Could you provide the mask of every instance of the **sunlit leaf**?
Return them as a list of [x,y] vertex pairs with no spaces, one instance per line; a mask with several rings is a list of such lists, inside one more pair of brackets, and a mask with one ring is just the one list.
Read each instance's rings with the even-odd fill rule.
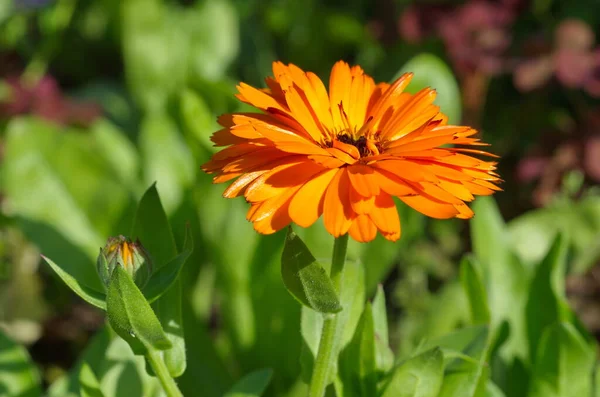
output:
[[572,397],[587,396],[591,394],[596,352],[585,341],[570,323],[557,323],[546,328],[539,343],[535,359],[528,397]]
[[319,312],[328,313],[335,313],[342,310],[339,299],[331,281],[324,268],[317,262],[301,239],[289,228],[282,256],[281,265],[281,269],[283,281],[290,293],[303,304]]
[[[188,245],[181,254],[177,256],[177,248],[173,234],[155,184],[146,191],[140,202],[136,214],[131,236],[139,239],[150,253],[156,266],[154,277],[160,277],[179,272],[185,261],[191,252],[192,247]],[[181,311],[181,280],[175,279],[167,290],[162,290],[162,296],[154,302],[154,309],[172,346],[172,348],[163,353],[165,363],[172,376],[179,376],[185,371],[186,363],[185,342]],[[192,240],[187,236],[186,243],[191,244]],[[165,276],[166,282],[170,280]]]
[[450,68],[439,58],[432,54],[425,53],[416,56],[407,62],[393,79],[399,78],[402,73],[413,72],[414,76],[406,91],[411,93],[415,93],[423,88],[430,87],[437,90],[437,96],[435,103],[440,106],[440,110],[448,115],[450,123],[455,124],[460,122],[461,118],[461,97],[458,85],[454,76]]
[[434,348],[409,359],[394,369],[389,382],[385,386],[382,397],[437,397],[441,387],[444,373],[444,358],[440,348]]
[[106,295],[89,288],[81,283],[76,278],[65,271],[50,259],[44,256],[41,256],[44,260],[65,283],[79,296],[87,302],[101,309],[106,310]]
[[382,286],[379,285],[372,304],[376,352],[377,370],[385,372],[392,368],[394,361],[394,355],[389,345],[388,326],[385,295]]
[[100,388],[100,385],[96,376],[87,363],[84,362],[81,367],[79,379],[81,397],[105,397]]
[[377,394],[377,375],[376,340],[374,328],[373,313],[371,304],[367,303],[358,324],[353,338],[351,341],[340,354],[339,359],[340,377],[342,381],[344,390],[342,394],[345,396],[372,396]]
[[148,349],[165,350],[173,346],[165,334],[161,324],[144,297],[125,270],[121,266],[114,268],[107,293],[107,313],[111,326],[119,336],[128,342],[135,354],[141,355],[146,353]]
[[461,282],[468,298],[471,310],[471,316],[473,324],[488,324],[490,320],[490,315],[488,307],[487,295],[483,283],[479,270],[479,265],[476,263],[474,258],[468,256],[463,258],[460,267]]

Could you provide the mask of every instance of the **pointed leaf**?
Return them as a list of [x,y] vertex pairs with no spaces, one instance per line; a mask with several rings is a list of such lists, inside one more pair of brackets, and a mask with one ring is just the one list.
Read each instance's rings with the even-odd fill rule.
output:
[[564,291],[564,277],[566,270],[566,263],[567,245],[566,241],[561,235],[557,235],[546,256],[538,266],[535,273],[529,289],[529,295],[526,308],[527,330],[531,357],[535,357],[541,337],[547,327],[558,322],[568,320],[567,315],[568,308]]
[[343,310],[333,285],[325,270],[315,259],[306,246],[302,241],[294,232],[289,229],[286,239],[282,256],[281,265],[282,278],[285,285],[288,290],[300,303],[311,308],[316,311],[324,313],[336,313]]
[[251,373],[245,376],[234,385],[223,397],[260,397],[266,389],[271,379],[273,372],[271,369],[263,369]]
[[512,251],[508,241],[506,227],[494,199],[487,197],[480,197],[474,202],[473,209],[477,215],[471,222],[471,235],[473,239],[473,249],[482,271],[482,278],[487,291],[491,325],[490,331],[493,339],[503,321],[507,321],[510,328],[510,337],[502,347],[500,355],[508,361],[512,361],[515,356],[527,357],[528,353],[525,317],[525,312],[530,274]]
[[[184,252],[177,257],[177,248],[167,216],[162,204],[155,183],[146,192],[139,203],[133,227],[132,236],[139,238],[146,249],[150,252],[155,264],[155,272],[152,278],[164,278],[169,281],[166,275],[170,274],[174,277],[173,271],[178,272],[176,265],[182,266],[189,254],[185,255],[186,251],[191,250],[191,246],[184,248]],[[162,290],[163,295],[155,301],[153,305],[156,315],[163,326],[172,348],[163,353],[165,363],[171,375],[178,378],[185,370],[186,364],[184,332],[181,313],[181,284],[179,280],[175,279],[167,290]],[[191,244],[193,240],[187,236],[186,243]]]
[[465,256],[462,261],[460,267],[460,279],[468,299],[471,311],[471,316],[473,324],[488,324],[490,320],[490,315],[487,300],[487,295],[479,269],[479,265],[472,256]]
[[491,340],[487,326],[476,326],[474,327],[469,327],[459,330],[440,338],[427,342],[426,346],[438,346],[443,349],[448,349],[453,351],[457,351],[469,356],[474,360],[466,360],[459,356],[451,355],[452,361],[447,364],[441,390],[438,397],[479,397],[483,396],[489,377],[489,371],[486,362],[488,358]]
[[440,348],[433,348],[408,360],[394,370],[390,381],[386,385],[382,397],[437,397],[442,384],[444,369],[444,358]]
[[528,397],[571,397],[590,396],[592,389],[593,374],[595,363],[595,352],[578,333],[574,326],[569,323],[557,323],[546,328],[540,341],[535,359]]
[[385,297],[382,285],[378,285],[376,294],[372,304],[374,328],[376,344],[376,352],[377,368],[379,371],[386,372],[391,369],[394,363],[394,355],[389,345],[388,326]]
[[80,393],[81,397],[104,397],[104,395],[100,388],[99,382],[96,376],[88,364],[84,362],[81,367],[79,375]]
[[43,259],[66,284],[79,296],[87,302],[103,310],[106,310],[106,297],[105,295],[82,284],[71,275],[63,270],[60,266],[55,263],[50,259],[42,255]]
[[376,360],[376,348],[372,306],[368,302],[357,326],[353,339],[340,354],[339,360],[340,374],[344,389],[343,396],[372,396],[376,395],[377,385]]
[[128,342],[135,354],[142,355],[149,349],[165,350],[171,348],[172,346],[155,314],[141,292],[124,269],[119,266],[113,271],[107,293],[107,313],[111,326],[119,336]]
[[164,266],[157,271],[153,273],[150,279],[143,289],[144,296],[147,298],[148,302],[152,302],[157,299],[173,285],[179,276],[183,267],[183,266],[193,251],[193,239],[190,234],[189,226],[186,230],[186,234],[184,242],[184,247],[183,251]]

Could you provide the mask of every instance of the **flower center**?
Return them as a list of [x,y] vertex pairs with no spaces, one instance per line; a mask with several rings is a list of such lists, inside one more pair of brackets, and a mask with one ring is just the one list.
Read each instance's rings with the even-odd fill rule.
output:
[[358,150],[361,157],[364,157],[373,155],[377,155],[381,153],[381,148],[378,142],[373,140],[369,139],[362,135],[357,138],[355,138],[351,135],[343,132],[337,135],[337,140],[343,143],[348,144],[355,146]]

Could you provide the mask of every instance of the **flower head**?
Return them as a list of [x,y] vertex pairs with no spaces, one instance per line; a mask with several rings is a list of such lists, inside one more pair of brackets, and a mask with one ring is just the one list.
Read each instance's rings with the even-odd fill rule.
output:
[[113,270],[118,266],[122,266],[134,280],[134,281],[140,288],[144,286],[150,278],[152,271],[152,263],[149,255],[139,241],[134,242],[130,239],[124,236],[110,237],[105,246],[101,249],[97,261],[97,271],[105,285],[108,286]]
[[474,199],[474,195],[489,195],[499,189],[494,183],[500,180],[494,172],[496,163],[479,160],[468,154],[490,155],[482,150],[443,146],[449,144],[472,146],[486,145],[473,136],[477,131],[468,127],[447,125],[447,118],[434,103],[436,91],[427,87],[414,95],[404,92],[412,77],[411,73],[405,74],[391,84],[376,83],[357,66],[351,67],[345,62],[337,62],[332,69],[328,90],[318,77],[295,66],[274,62],[273,76],[266,79],[268,88],[258,89],[241,82],[238,87],[240,100],[259,109],[263,113],[236,113],[221,116],[218,121],[223,127],[210,138],[216,145],[225,147],[202,167],[206,172],[215,174],[214,183],[220,183],[236,179],[224,192],[224,198],[244,196],[251,205],[247,217],[257,231],[264,234],[273,233],[293,222],[303,227],[311,226],[322,214],[326,229],[335,237],[348,233],[357,241],[366,242],[374,239],[378,231],[388,240],[396,241],[401,235],[400,221],[394,201],[394,196],[423,214],[436,218],[470,218],[474,214],[465,203]]

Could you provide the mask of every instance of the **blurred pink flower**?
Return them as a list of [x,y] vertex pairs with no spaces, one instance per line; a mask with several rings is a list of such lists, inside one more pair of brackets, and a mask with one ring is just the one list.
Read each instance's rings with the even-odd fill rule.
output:
[[5,83],[9,86],[10,93],[4,103],[0,101],[0,118],[9,118],[23,114],[34,114],[62,125],[75,125],[88,126],[96,119],[101,116],[102,111],[99,105],[92,103],[86,103],[76,102],[64,96],[55,80],[49,76],[43,76],[35,85],[30,86],[19,77],[14,76],[5,79]]
[[570,19],[562,22],[555,32],[554,47],[551,53],[522,61],[514,70],[514,85],[523,92],[531,91],[542,86],[554,75],[561,84],[569,88],[581,88],[593,96],[600,96],[600,46],[593,50],[594,42],[594,34],[590,27],[582,21]]
[[492,76],[501,72],[505,69],[505,61],[503,55],[509,46],[511,39],[509,29],[515,19],[515,7],[520,4],[520,0],[506,1],[493,1],[477,0],[468,2],[461,6],[450,8],[446,6],[412,6],[407,8],[400,18],[399,23],[399,32],[404,39],[410,42],[417,42],[432,33],[438,34],[444,42],[450,58],[458,72],[467,73],[477,70]]

